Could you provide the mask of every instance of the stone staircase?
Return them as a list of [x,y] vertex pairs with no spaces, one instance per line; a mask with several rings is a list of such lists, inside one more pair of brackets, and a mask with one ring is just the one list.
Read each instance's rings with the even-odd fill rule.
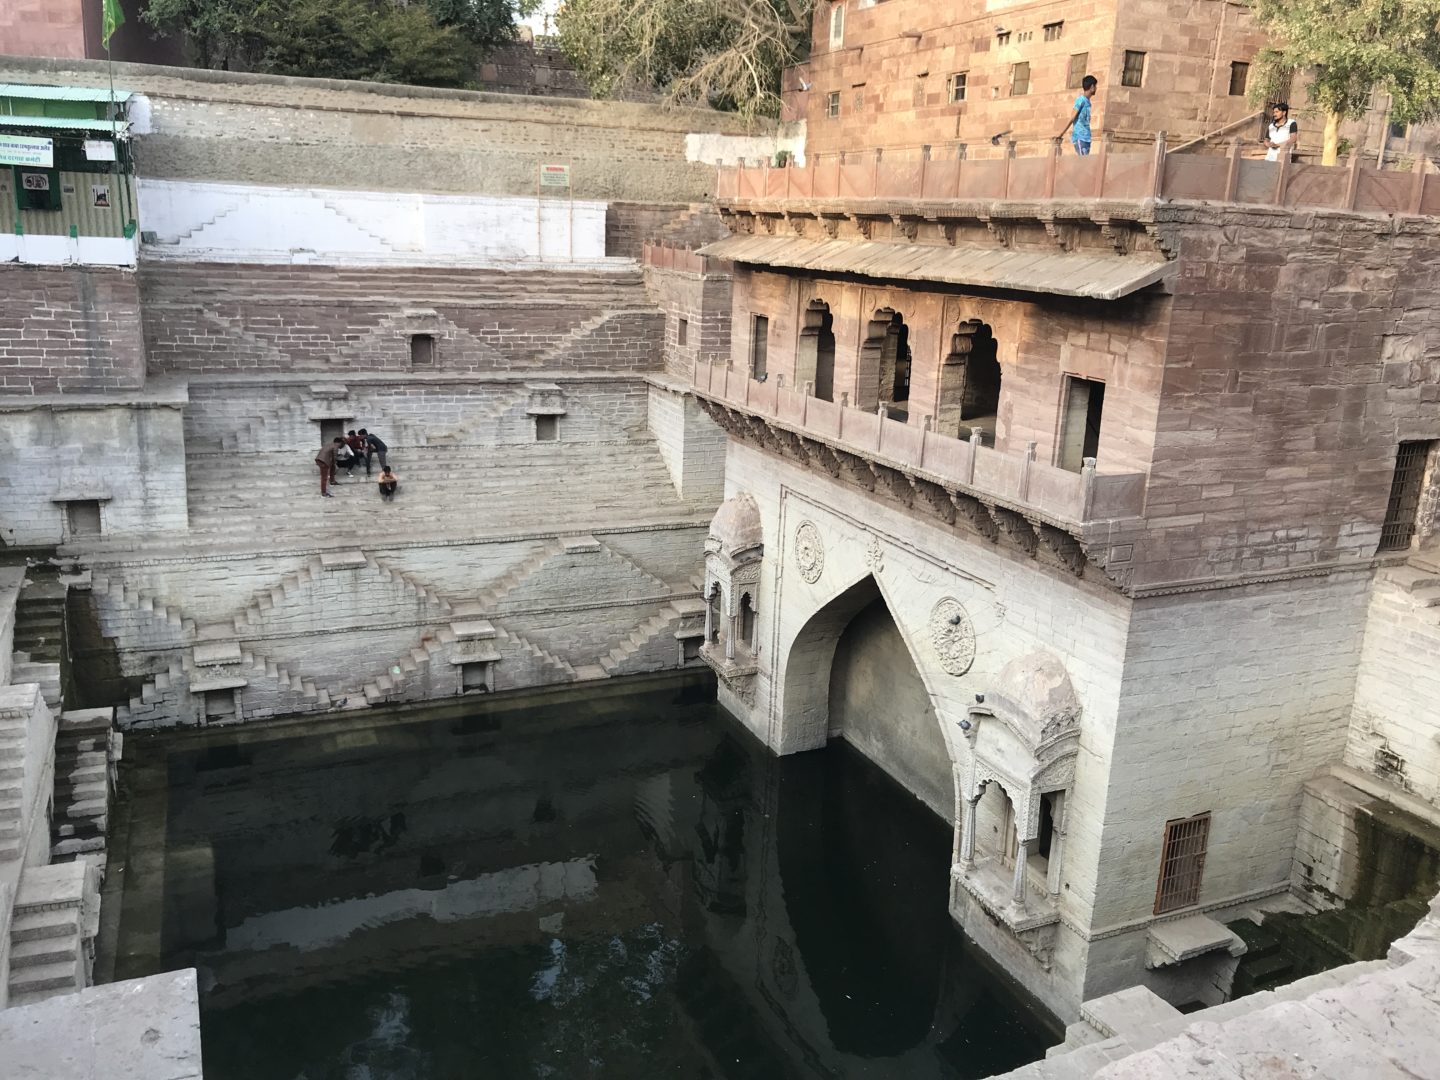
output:
[[26,839],[23,835],[25,809],[24,804],[25,750],[27,735],[27,720],[22,717],[7,717],[0,713],[0,863],[21,857]]
[[34,683],[39,685],[43,699],[52,712],[58,713],[62,706],[61,664],[55,663],[35,662],[28,653],[18,652],[13,655],[11,674],[12,684],[21,684]]
[[363,558],[366,565],[377,573],[383,580],[400,582],[407,590],[423,602],[437,606],[442,613],[447,615],[452,612],[452,606],[446,598],[422,583],[410,574],[380,562],[373,554],[364,553]]
[[128,704],[128,718],[132,720],[143,717],[156,711],[159,706],[163,705],[170,687],[186,677],[192,667],[189,650],[185,650],[177,657],[172,657],[165,670],[154,675],[142,685],[140,693],[130,697]]
[[[257,592],[247,606],[234,616],[232,622],[234,631],[238,634],[248,634],[257,632],[263,627],[264,615],[286,600],[295,596],[309,584],[323,578],[327,571],[321,556],[313,556],[301,568],[286,575],[275,585]],[[224,635],[216,628],[207,628],[202,636],[217,639]]]
[[82,856],[104,870],[109,803],[116,780],[116,769],[122,753],[123,735],[113,727],[113,708],[68,711],[60,716],[55,746],[55,793],[52,823],[51,863],[70,861]]
[[[267,430],[282,430],[305,417],[309,407],[306,402],[291,398],[280,405],[268,410],[238,426],[232,431],[221,435],[220,448],[227,453],[236,453],[243,450],[262,451],[272,445],[265,437]],[[202,452],[199,447],[192,448],[187,445],[187,452]]]
[[442,627],[433,634],[425,634],[420,645],[413,649],[394,666],[400,669],[398,673],[393,669],[364,685],[363,694],[367,704],[376,705],[397,697],[408,677],[430,664],[436,652],[455,641],[457,635],[448,627]]
[[314,703],[321,708],[329,708],[331,704],[331,695],[328,689],[319,686],[310,679],[299,676],[278,662],[264,657],[247,648],[240,648],[240,661],[244,667],[255,673],[264,675],[275,680],[283,687],[297,693],[306,700]]
[[1440,566],[1433,570],[1425,563],[1418,560],[1413,560],[1406,565],[1381,569],[1377,575],[1378,579],[1395,587],[1404,597],[1410,609],[1427,621],[1440,625]]
[[[634,656],[666,631],[672,631],[686,616],[695,613],[685,606],[686,601],[675,601],[668,604],[657,613],[639,625],[630,633],[625,641],[600,658],[599,663],[608,675],[613,675]],[[699,600],[692,602],[703,615],[703,604]]]
[[565,544],[559,537],[548,539],[533,553],[482,589],[467,606],[467,614],[484,615],[492,611],[504,596],[538,571],[547,562],[565,550]]
[[574,681],[577,677],[576,669],[563,657],[544,649],[534,642],[519,634],[507,631],[497,625],[495,632],[497,640],[512,642],[521,649],[544,664],[564,674],[567,679]]
[[[58,581],[42,579],[28,583],[22,590],[16,603],[13,651],[25,653],[32,663],[60,664],[65,653],[66,587]],[[16,683],[25,680],[11,679]]]
[[493,443],[497,440],[492,427],[504,415],[530,399],[531,391],[522,387],[509,394],[499,395],[495,401],[484,407],[470,412],[463,423],[453,428],[433,434],[423,433],[423,445],[441,447],[462,447],[475,443]]
[[193,637],[196,631],[196,623],[182,614],[179,610],[169,606],[145,591],[99,573],[92,573],[91,592],[103,594],[117,605],[150,614],[184,636]]
[[10,930],[9,1007],[25,1005],[90,986],[93,963],[93,942],[98,930],[98,871],[82,859],[72,862],[26,868],[19,882]]

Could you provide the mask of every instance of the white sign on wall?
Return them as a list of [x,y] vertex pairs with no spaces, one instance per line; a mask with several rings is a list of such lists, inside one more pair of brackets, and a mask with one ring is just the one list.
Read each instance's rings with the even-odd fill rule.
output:
[[116,146],[111,140],[85,140],[84,149],[87,160],[94,161],[117,161]]
[[13,165],[48,168],[53,167],[53,140],[48,138],[39,138],[0,134],[0,165]]
[[540,168],[539,181],[541,187],[550,188],[570,188],[570,168],[568,164],[563,165],[555,164],[542,164]]

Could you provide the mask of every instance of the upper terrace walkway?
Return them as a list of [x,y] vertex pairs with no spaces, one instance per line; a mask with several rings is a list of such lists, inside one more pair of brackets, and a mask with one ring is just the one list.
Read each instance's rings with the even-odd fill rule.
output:
[[1338,166],[1257,160],[1242,156],[1242,141],[1234,140],[1226,156],[1170,153],[1163,132],[1147,152],[1115,152],[1102,140],[1088,158],[1063,152],[1059,139],[1039,144],[1006,144],[985,157],[937,156],[929,147],[900,151],[857,151],[817,160],[803,166],[721,168],[715,197],[722,206],[808,201],[888,200],[900,203],[975,200],[1182,200],[1394,214],[1440,215],[1440,176],[1426,172],[1423,158],[1418,169],[1407,171],[1363,167],[1357,154]]

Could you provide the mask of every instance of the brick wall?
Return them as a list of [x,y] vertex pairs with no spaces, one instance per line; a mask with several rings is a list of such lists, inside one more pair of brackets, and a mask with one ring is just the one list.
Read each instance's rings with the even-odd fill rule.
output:
[[644,242],[663,241],[676,246],[696,248],[725,237],[729,233],[712,204],[706,203],[695,204],[612,202],[606,209],[606,255],[640,259]]
[[140,300],[135,273],[119,270],[12,266],[0,267],[0,394],[48,394],[83,391],[114,391],[141,387],[145,374],[144,348],[140,333]]
[[315,371],[343,375],[348,371],[411,371],[411,335],[428,334],[436,340],[432,370],[447,372],[546,371],[641,371],[660,367],[663,321],[646,296],[639,274],[583,274],[423,270],[348,270],[191,264],[148,266],[141,274],[149,364],[153,371],[194,373]]
[[522,40],[494,48],[488,53],[478,72],[478,87],[486,91],[547,96],[590,97],[589,89],[557,46]]
[[665,314],[664,345],[664,371],[688,381],[697,360],[704,363],[726,362],[730,358],[732,325],[732,278],[727,274],[697,274],[647,265],[645,269],[646,284],[651,298]]

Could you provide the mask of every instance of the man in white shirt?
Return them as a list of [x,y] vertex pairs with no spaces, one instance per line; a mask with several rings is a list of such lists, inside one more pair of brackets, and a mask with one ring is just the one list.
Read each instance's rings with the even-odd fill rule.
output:
[[1272,109],[1272,120],[1267,129],[1267,137],[1265,141],[1267,146],[1266,161],[1279,162],[1283,154],[1292,154],[1298,137],[1298,123],[1288,118],[1288,104],[1284,102],[1276,102]]

